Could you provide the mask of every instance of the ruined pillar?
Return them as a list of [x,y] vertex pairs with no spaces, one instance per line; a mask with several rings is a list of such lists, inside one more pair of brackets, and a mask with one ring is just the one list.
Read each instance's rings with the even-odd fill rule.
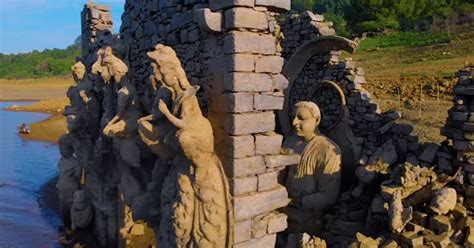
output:
[[457,72],[458,82],[454,89],[454,105],[448,112],[448,118],[445,127],[441,130],[441,134],[452,140],[454,148],[457,152],[455,160],[463,169],[465,197],[464,202],[465,206],[474,207],[474,116],[472,112],[474,109],[474,82],[473,77],[474,71],[474,67],[468,67]]
[[223,146],[221,158],[230,181],[233,198],[235,223],[234,228],[234,247],[275,247],[276,233],[286,229],[287,225],[286,216],[276,210],[287,205],[289,201],[284,182],[278,182],[279,175],[286,165],[298,163],[299,156],[280,154],[283,136],[274,132],[276,128],[276,111],[283,109],[284,97],[283,90],[287,85],[287,79],[281,74],[284,61],[278,48],[278,27],[275,18],[277,12],[289,10],[291,1],[226,1],[210,0],[209,5],[211,12],[222,14],[224,45],[223,43],[222,72],[217,78],[215,87],[219,89],[217,101],[213,101],[213,106],[219,113],[222,130],[217,129],[218,138]]
[[90,66],[94,62],[94,59],[89,57],[95,54],[100,46],[99,41],[101,36],[106,35],[112,34],[113,28],[113,24],[110,6],[104,5],[100,5],[93,3],[86,3],[81,14],[81,53],[85,62],[86,66]]

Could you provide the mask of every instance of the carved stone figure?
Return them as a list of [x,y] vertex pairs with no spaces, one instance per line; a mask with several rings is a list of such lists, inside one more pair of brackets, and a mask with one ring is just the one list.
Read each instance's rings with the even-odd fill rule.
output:
[[67,126],[68,132],[74,140],[74,152],[75,156],[79,161],[81,168],[86,168],[89,164],[92,159],[93,151],[93,142],[90,136],[86,131],[84,116],[82,115],[67,115]]
[[67,115],[78,115],[83,118],[86,131],[93,137],[97,137],[99,132],[99,125],[98,121],[100,117],[100,105],[94,90],[94,81],[90,79],[89,75],[86,72],[86,68],[82,62],[79,61],[71,67],[73,77],[77,85],[69,87],[67,94],[70,100],[71,105],[66,107],[64,114]]
[[71,208],[71,228],[72,230],[76,230],[78,228],[86,228],[92,220],[93,217],[92,206],[89,200],[87,199],[85,194],[83,190],[77,190],[74,194],[74,202]]
[[404,229],[406,225],[412,218],[412,216],[413,210],[411,206],[406,208],[403,207],[401,193],[400,191],[396,191],[393,195],[390,204],[388,212],[389,216],[390,224],[390,228],[395,232],[400,232]]
[[[71,106],[66,106],[65,113],[66,115],[77,114],[83,106],[84,104],[80,97],[79,92],[80,91],[78,85],[74,85],[69,87],[67,91],[67,95],[70,101]],[[86,73],[86,68],[83,63],[79,61],[74,64],[71,68],[71,72],[74,80],[76,84],[80,84],[78,83],[83,80]]]
[[72,207],[73,201],[74,192],[80,188],[81,168],[79,162],[73,155],[74,150],[73,146],[73,142],[74,142],[68,134],[64,134],[59,140],[59,149],[62,156],[58,164],[59,170],[59,178],[56,186],[58,190],[59,196],[60,211],[62,216],[64,220],[65,226],[70,227],[70,208]]
[[321,118],[318,106],[312,102],[299,102],[295,105],[296,109],[295,117],[293,123],[296,135],[291,136],[284,142],[283,146],[292,150],[296,153],[301,155],[301,159],[299,164],[295,166],[290,166],[287,181],[287,187],[289,195],[292,200],[287,210],[290,233],[301,233],[306,232],[310,234],[315,234],[323,210],[334,204],[339,194],[341,175],[341,152],[339,147],[330,139],[319,133],[318,128]]
[[[162,220],[159,228],[158,245],[165,247],[231,247],[233,243],[232,238],[232,206],[230,202],[230,197],[228,183],[220,161],[214,152],[214,138],[211,123],[203,116],[195,94],[200,87],[191,87],[187,79],[174,51],[168,47],[158,45],[154,53],[150,54],[156,63],[163,83],[171,88],[175,96],[171,112],[163,99],[159,101],[158,109],[178,130],[172,133],[177,139],[178,148],[172,163],[172,167],[164,183],[161,202]],[[173,147],[171,137],[169,143],[165,139],[165,145]]]
[[[139,195],[142,191],[144,186],[142,181],[143,177],[142,171],[138,170],[140,166],[140,155],[138,129],[138,125],[137,120],[141,117],[142,113],[139,104],[138,93],[127,77],[128,69],[127,65],[114,54],[111,47],[107,47],[98,51],[98,59],[93,66],[93,73],[100,75],[107,84],[118,86],[117,91],[117,101],[116,106],[106,106],[109,112],[105,114],[105,119],[103,118],[103,122],[108,121],[103,130],[103,134],[113,139],[113,146],[117,155],[117,159],[120,169],[121,183],[125,201],[129,205],[133,204],[133,198]],[[109,121],[108,119],[114,111],[109,108],[116,109],[114,117]],[[111,101],[114,97],[109,97]]]

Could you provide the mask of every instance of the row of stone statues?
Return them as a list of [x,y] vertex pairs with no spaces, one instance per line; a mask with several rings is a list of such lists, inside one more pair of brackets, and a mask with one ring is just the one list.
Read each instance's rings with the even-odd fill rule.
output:
[[[86,73],[86,67],[79,61],[71,68],[77,85],[70,88],[67,93],[72,103],[64,110],[68,118],[68,134],[64,135],[59,142],[62,158],[59,164],[60,176],[58,187],[60,194],[62,212],[67,226],[86,227],[95,215],[95,228],[99,233],[102,246],[114,246],[117,242],[114,237],[117,226],[117,197],[120,193],[125,203],[131,207],[135,219],[142,219],[152,224],[157,233],[157,243],[164,247],[230,247],[233,243],[233,213],[227,178],[215,150],[212,126],[201,111],[196,94],[200,88],[190,84],[176,54],[172,48],[160,44],[147,54],[151,61],[150,87],[154,93],[149,115],[144,116],[142,103],[137,90],[129,78],[127,64],[116,55],[111,47],[100,49],[90,74]],[[290,205],[284,210],[288,216],[290,233],[314,233],[321,221],[322,211],[333,205],[338,197],[341,180],[341,151],[338,145],[317,131],[322,116],[318,107],[314,102],[300,102],[295,105],[293,125],[295,133],[284,141],[285,152],[300,154],[302,159],[298,165],[290,167],[286,184],[291,200]],[[151,176],[146,173],[147,168],[143,168],[150,157],[155,158]],[[94,211],[90,210],[93,203]]]
[[[191,86],[173,49],[158,44],[153,52],[148,53],[153,71],[150,81],[154,90],[154,98],[151,115],[143,117],[141,102],[136,88],[129,79],[127,66],[110,46],[98,51],[96,62],[92,66],[92,74],[87,74],[85,65],[78,61],[72,68],[77,85],[70,88],[67,93],[72,103],[65,110],[68,122],[68,133],[61,138],[60,147],[62,158],[59,164],[60,176],[58,187],[66,225],[79,228],[88,226],[91,218],[95,215],[95,228],[99,233],[102,246],[114,246],[117,241],[112,237],[116,228],[117,197],[120,193],[125,203],[132,208],[134,217],[151,222],[157,231],[158,244],[163,247],[230,247],[233,243],[232,238],[233,214],[228,183],[221,163],[214,150],[214,137],[211,125],[202,113],[196,96],[199,86]],[[155,155],[153,174],[149,177],[143,163],[153,156],[151,152]],[[90,208],[90,201],[94,206],[94,214]],[[113,171],[114,165],[118,170],[118,176]],[[73,195],[78,203],[72,201]],[[78,223],[78,218],[85,221]]]

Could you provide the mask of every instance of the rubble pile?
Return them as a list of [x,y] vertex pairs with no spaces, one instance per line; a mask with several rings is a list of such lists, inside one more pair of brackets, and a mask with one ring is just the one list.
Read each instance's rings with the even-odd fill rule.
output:
[[[416,247],[420,246],[437,247],[472,247],[474,223],[470,209],[472,205],[470,192],[472,175],[469,170],[470,150],[469,145],[469,115],[470,111],[469,88],[472,83],[472,68],[461,70],[458,74],[459,82],[455,89],[455,106],[450,111],[446,126],[441,132],[449,139],[440,145],[431,143],[422,145],[419,150],[405,160],[410,162],[401,163],[393,161],[390,165],[383,160],[372,161],[367,165],[358,168],[356,172],[358,184],[355,188],[342,194],[339,203],[324,217],[325,223],[321,236],[327,243],[329,247],[339,246],[344,247],[370,247],[374,245],[381,247]],[[453,146],[449,145],[448,140],[453,140]],[[384,153],[386,158],[391,153]],[[394,149],[395,154],[399,151]]]

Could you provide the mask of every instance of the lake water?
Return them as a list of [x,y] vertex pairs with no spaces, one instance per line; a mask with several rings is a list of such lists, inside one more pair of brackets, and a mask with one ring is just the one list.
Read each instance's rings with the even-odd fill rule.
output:
[[[61,221],[57,214],[47,209],[41,208],[38,202],[40,188],[57,175],[57,164],[60,157],[57,146],[48,143],[23,140],[17,133],[17,127],[23,123],[33,123],[46,118],[47,114],[0,111],[0,248],[34,247],[36,248],[61,247],[58,242],[59,228]],[[22,102],[0,102],[0,109],[10,106],[14,104],[20,105],[29,104]]]

